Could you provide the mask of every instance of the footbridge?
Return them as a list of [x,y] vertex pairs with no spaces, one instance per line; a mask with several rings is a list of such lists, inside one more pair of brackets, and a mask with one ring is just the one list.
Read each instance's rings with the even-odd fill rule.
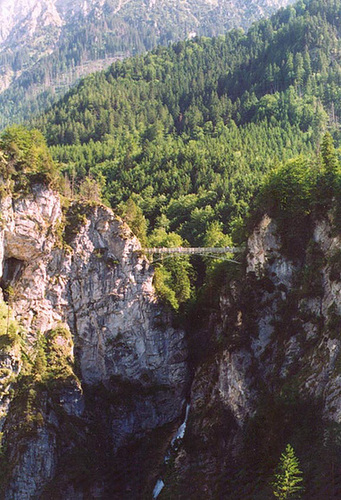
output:
[[184,255],[197,255],[220,259],[227,259],[227,254],[237,254],[243,251],[243,249],[239,247],[171,247],[173,248],[165,247],[155,247],[151,248],[144,248],[135,252],[147,255],[155,255],[159,256],[159,259],[153,259],[156,260],[161,260],[163,256],[168,257]]

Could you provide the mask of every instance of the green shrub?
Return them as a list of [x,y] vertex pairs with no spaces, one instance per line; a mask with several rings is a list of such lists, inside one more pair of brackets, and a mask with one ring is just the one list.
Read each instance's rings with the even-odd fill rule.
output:
[[65,214],[65,221],[63,238],[65,243],[69,245],[73,239],[79,232],[81,227],[85,225],[87,220],[87,217],[91,211],[92,205],[87,203],[74,202],[64,210]]
[[166,304],[175,310],[179,310],[179,304],[176,298],[175,292],[172,288],[172,277],[170,272],[162,266],[160,266],[155,268],[155,271],[153,280],[153,284],[158,295],[161,300]]
[[0,174],[9,186],[13,180],[15,191],[27,191],[32,184],[37,183],[42,183],[55,186],[58,184],[59,176],[57,168],[50,154],[43,136],[38,130],[29,130],[22,126],[13,126],[6,129],[0,136],[0,151],[1,155],[0,168]]
[[16,345],[20,343],[19,329],[19,325],[13,319],[11,311],[8,305],[4,302],[0,300],[0,349],[4,351],[10,350]]

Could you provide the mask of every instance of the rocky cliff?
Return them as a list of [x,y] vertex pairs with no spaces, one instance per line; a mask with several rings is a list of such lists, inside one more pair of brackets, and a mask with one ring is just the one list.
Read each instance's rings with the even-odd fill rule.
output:
[[203,332],[211,344],[208,357],[202,359],[197,367],[191,390],[191,408],[184,441],[171,462],[163,471],[165,486],[158,498],[189,498],[272,499],[271,479],[280,455],[288,442],[298,451],[305,480],[305,499],[339,498],[341,490],[340,466],[341,342],[341,270],[340,237],[334,234],[331,220],[315,220],[311,239],[295,261],[289,259],[283,251],[275,220],[265,216],[249,238],[244,271],[231,278],[220,297],[220,313]]
[[[6,449],[2,468],[5,472],[4,499],[49,498],[100,498],[135,498],[147,488],[144,466],[161,445],[156,438],[161,433],[166,441],[172,427],[183,412],[188,375],[184,331],[172,327],[170,315],[158,303],[152,285],[153,272],[147,260],[139,255],[140,244],[125,224],[104,206],[74,205],[62,209],[59,196],[47,188],[35,186],[30,194],[18,197],[4,197],[1,202],[0,256],[3,294],[9,305],[8,320],[12,326],[12,333],[3,325],[1,367],[7,370],[2,386],[2,422]],[[147,447],[149,442],[156,443],[151,454]],[[124,475],[119,471],[123,464],[128,464]]]
[[[156,496],[160,499],[271,499],[271,475],[286,444],[291,443],[299,456],[305,479],[305,499],[337,498],[340,493],[341,339],[341,241],[330,219],[314,219],[310,240],[305,242],[297,258],[289,258],[283,247],[276,222],[265,215],[250,235],[243,266],[231,262],[227,280],[220,293],[219,306],[188,332],[194,369],[191,390],[184,330],[174,327],[169,313],[159,304],[152,286],[153,270],[140,251],[140,244],[126,225],[104,206],[77,203],[62,208],[58,194],[36,185],[28,195],[2,198],[0,247],[3,299],[0,309],[0,391],[1,426],[3,434],[2,473],[4,499],[56,498],[75,499],[95,498],[146,499]],[[189,402],[184,423],[175,432],[185,415],[186,398]]]

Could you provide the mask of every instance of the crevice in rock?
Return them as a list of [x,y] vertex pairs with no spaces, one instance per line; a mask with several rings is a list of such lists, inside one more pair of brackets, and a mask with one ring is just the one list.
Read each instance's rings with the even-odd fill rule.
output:
[[0,286],[3,291],[5,301],[8,301],[8,287],[13,285],[20,278],[24,268],[25,262],[21,260],[17,259],[13,257],[11,257],[4,260],[2,276],[0,280]]

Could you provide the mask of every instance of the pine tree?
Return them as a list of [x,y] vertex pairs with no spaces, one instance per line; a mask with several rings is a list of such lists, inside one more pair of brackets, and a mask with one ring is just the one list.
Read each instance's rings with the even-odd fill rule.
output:
[[337,187],[337,181],[338,161],[336,153],[334,146],[333,139],[330,133],[327,131],[323,138],[321,146],[321,152],[322,162],[324,169],[323,176],[319,184],[319,190],[320,194],[319,201],[323,203],[326,207],[330,206],[331,201],[335,195],[336,185]]
[[303,480],[302,475],[302,471],[300,470],[299,463],[292,446],[288,444],[285,450],[282,454],[275,475],[275,479],[272,484],[274,496],[281,500],[295,499],[300,498],[300,494],[303,490],[303,486],[300,484]]
[[337,170],[338,163],[334,146],[333,138],[329,132],[326,132],[322,140],[321,149],[321,154],[323,162],[327,172],[333,173]]

